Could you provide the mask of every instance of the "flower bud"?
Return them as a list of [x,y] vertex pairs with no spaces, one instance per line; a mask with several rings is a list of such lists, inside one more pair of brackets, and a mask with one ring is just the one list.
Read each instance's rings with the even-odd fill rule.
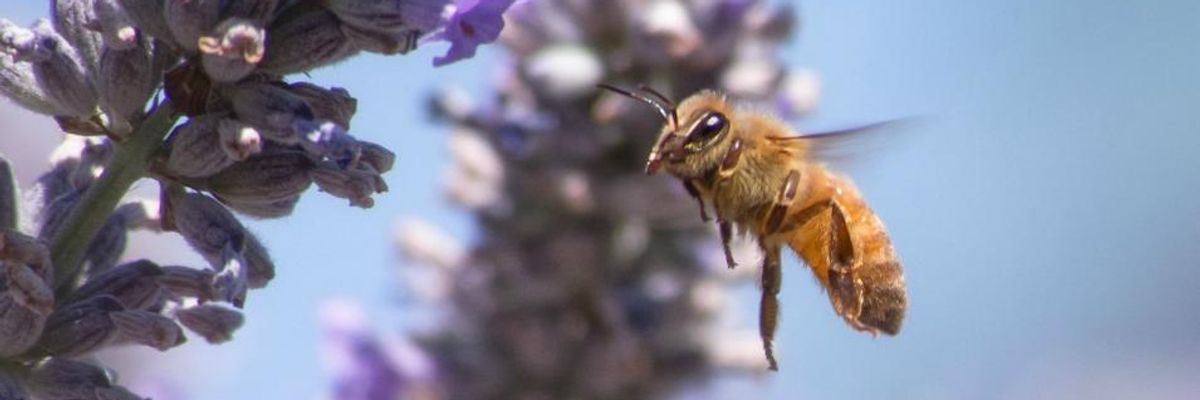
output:
[[262,140],[257,130],[251,126],[234,119],[222,119],[218,127],[218,131],[220,135],[220,144],[223,151],[232,159],[236,161],[242,161],[262,151]]
[[242,308],[248,291],[246,262],[239,249],[234,249],[232,245],[227,244],[223,249],[221,255],[223,263],[221,269],[213,279],[213,284],[219,299],[229,303],[238,308]]
[[127,50],[137,47],[138,38],[136,30],[130,17],[120,7],[116,0],[93,0],[94,11],[103,41],[105,49],[118,50]]
[[0,156],[0,230],[7,229],[13,230],[17,229],[19,223],[18,216],[19,201],[16,182],[9,163],[6,159]]
[[360,163],[366,164],[379,173],[384,173],[390,171],[394,164],[395,154],[381,145],[375,143],[364,141],[359,141],[362,150],[359,160]]
[[224,117],[213,114],[206,114],[201,116],[190,118],[183,124],[175,128],[170,140],[170,151],[167,158],[166,167],[169,172],[177,176],[199,178],[213,175],[237,161],[224,148],[219,128]]
[[48,282],[40,275],[26,265],[16,263],[0,261],[0,267],[4,267],[4,276],[7,294],[19,305],[39,314],[48,315],[52,313],[54,308],[54,296]]
[[115,265],[125,250],[127,242],[127,227],[123,215],[115,213],[109,216],[100,230],[93,239],[85,253],[84,257],[89,273],[97,273],[108,269]]
[[179,345],[186,341],[182,328],[171,319],[157,313],[139,310],[127,310],[110,313],[110,317],[120,334],[122,338],[163,351]]
[[261,133],[272,139],[278,138],[286,141],[288,136],[292,135],[293,125],[297,120],[313,120],[313,113],[310,107],[302,98],[275,84],[254,82],[250,83],[239,84],[225,90],[226,96],[231,100],[234,112],[240,120],[263,129]]
[[216,291],[212,284],[215,273],[209,269],[200,269],[178,266],[162,266],[163,274],[157,277],[158,282],[175,296],[196,298],[202,303],[216,298]]
[[305,191],[312,184],[307,172],[312,168],[312,161],[302,153],[284,150],[258,154],[244,161],[236,163],[206,180],[205,187],[224,200],[245,203],[270,203],[289,199]]
[[[3,51],[3,43],[0,39],[0,94],[6,97],[18,105],[26,109],[37,113],[49,115],[61,115],[70,113],[52,101],[48,97],[37,83],[30,63],[19,62]],[[5,20],[0,19],[0,37],[4,36],[6,27],[15,26],[10,24]]]
[[283,75],[306,71],[341,61],[357,53],[359,49],[354,46],[340,28],[340,23],[336,16],[322,7],[310,5],[297,5],[290,8],[276,19],[268,30],[268,37],[272,38],[264,59],[259,68],[269,73]]
[[199,40],[199,50],[203,55],[202,60],[205,72],[215,81],[222,82],[235,82],[249,75],[263,58],[265,51],[266,32],[259,23],[244,19],[234,18],[224,21],[216,27],[213,36],[201,36]]
[[31,30],[15,35],[7,34],[0,38],[0,47],[11,47],[16,60],[24,60],[32,63],[32,71],[39,86],[48,99],[60,109],[73,116],[90,116],[94,112],[97,101],[97,96],[88,79],[88,72],[76,50],[45,21],[41,20]]
[[252,217],[262,219],[272,219],[285,217],[291,215],[301,196],[299,193],[294,196],[281,200],[263,203],[253,202],[241,202],[224,199],[223,203],[235,212]]
[[167,1],[164,10],[164,16],[166,23],[176,42],[184,49],[190,52],[195,52],[199,50],[200,36],[210,31],[218,22],[221,5],[221,0],[174,0]]
[[101,368],[91,364],[59,357],[52,357],[38,364],[33,370],[27,382],[36,399],[43,400],[92,400],[97,399],[96,394],[98,390],[112,387],[110,378],[107,372]]
[[341,29],[354,47],[369,52],[388,55],[399,54],[405,54],[417,48],[421,32],[416,30],[406,30],[396,33],[383,32],[360,28],[356,26],[342,24]]
[[80,64],[86,67],[85,71],[95,71],[103,41],[102,37],[94,28],[93,21],[96,20],[94,0],[54,0],[52,8],[53,18],[53,30],[57,31],[78,52]]
[[126,310],[152,310],[161,307],[163,300],[162,286],[158,282],[159,277],[163,275],[163,270],[153,262],[146,260],[140,260],[127,263],[88,277],[84,284],[74,291],[69,298],[67,302],[73,302],[97,296],[111,296],[120,302]]
[[148,35],[164,42],[170,43],[174,43],[174,39],[168,26],[165,19],[164,0],[117,0],[121,7],[136,27],[140,30],[142,34]]
[[441,21],[441,15],[449,0],[420,0],[398,1],[364,0],[343,0],[329,3],[328,7],[338,18],[343,24],[363,30],[394,35],[409,31],[429,32],[435,29]]
[[124,309],[120,302],[111,296],[98,296],[64,306],[49,316],[42,336],[35,347],[39,355],[66,356],[78,356],[98,349],[113,340],[116,330],[108,314]]
[[171,192],[168,197],[174,212],[174,222],[179,232],[191,247],[207,260],[213,268],[221,268],[225,262],[221,256],[227,245],[239,250],[243,247],[245,231],[241,223],[220,204],[206,195],[197,193]]
[[244,322],[242,314],[237,311],[211,304],[206,304],[180,310],[177,314],[179,321],[190,330],[202,336],[211,344],[219,344],[232,339],[232,335]]
[[245,247],[243,251],[243,255],[246,262],[248,283],[251,288],[261,288],[266,286],[275,276],[275,266],[267,250],[256,236],[247,232]]
[[49,251],[44,242],[36,238],[28,236],[14,230],[0,230],[0,260],[26,265],[48,282],[52,281],[51,276],[52,270]]
[[349,128],[351,119],[357,110],[357,100],[345,89],[337,87],[326,89],[317,85],[306,82],[297,82],[289,85],[288,90],[292,93],[302,98],[310,107],[315,118],[331,120],[344,127]]
[[370,196],[376,193],[381,193],[387,190],[386,184],[378,174],[360,169],[344,170],[327,165],[322,165],[310,172],[311,176],[321,190],[335,196],[350,200],[351,205],[363,208],[369,208],[373,206],[373,200]]
[[9,291],[0,292],[0,357],[7,357],[23,353],[37,342],[43,331],[48,314],[33,310],[19,303]]
[[124,124],[117,132],[125,136],[133,130],[128,126],[135,115],[143,111],[147,102],[153,94],[162,78],[156,72],[155,62],[148,40],[139,40],[128,50],[119,50],[107,47],[103,50],[96,82],[96,88],[102,108],[109,113],[114,125]]
[[305,151],[319,159],[327,159],[340,166],[350,166],[356,164],[361,152],[361,147],[356,139],[347,133],[343,127],[332,121],[320,120],[315,121],[305,120],[298,120],[294,125],[294,131],[300,134],[300,145]]

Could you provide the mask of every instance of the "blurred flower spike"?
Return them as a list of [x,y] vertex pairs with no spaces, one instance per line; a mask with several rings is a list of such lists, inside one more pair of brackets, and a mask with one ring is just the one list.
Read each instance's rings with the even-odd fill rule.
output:
[[483,44],[494,42],[499,36],[504,26],[503,13],[511,7],[516,0],[457,0],[454,4],[448,7],[449,15],[441,29],[428,38],[429,41],[447,41],[452,44],[445,56],[435,57],[434,66],[441,66],[453,63],[474,56],[477,47]]
[[[449,0],[51,0],[51,16],[25,27],[0,17],[0,95],[30,111],[52,117],[69,137],[50,158],[52,169],[38,179],[32,193],[20,193],[8,164],[0,157],[0,398],[76,399],[133,398],[101,366],[79,360],[111,345],[138,344],[165,351],[186,341],[184,328],[211,344],[232,340],[245,318],[241,312],[251,290],[265,287],[276,274],[266,243],[243,225],[243,219],[276,219],[288,216],[311,186],[360,208],[372,208],[374,195],[388,190],[382,175],[393,168],[394,153],[349,131],[358,102],[347,90],[301,81],[307,72],[368,52],[388,55],[407,54],[426,36],[451,41],[451,52],[438,65],[469,57],[478,45],[496,40],[503,25],[501,15],[513,1],[482,1],[451,4]],[[202,266],[161,265],[147,259],[121,263],[132,229],[178,234],[205,260]],[[159,183],[156,199],[127,199],[126,193],[143,177]],[[21,218],[17,211],[32,211],[33,218]]]

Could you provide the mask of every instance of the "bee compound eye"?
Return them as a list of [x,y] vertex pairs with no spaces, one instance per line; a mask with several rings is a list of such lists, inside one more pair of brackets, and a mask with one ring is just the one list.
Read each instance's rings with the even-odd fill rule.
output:
[[727,125],[727,120],[725,116],[718,112],[710,112],[703,117],[688,136],[688,142],[707,142],[724,130]]

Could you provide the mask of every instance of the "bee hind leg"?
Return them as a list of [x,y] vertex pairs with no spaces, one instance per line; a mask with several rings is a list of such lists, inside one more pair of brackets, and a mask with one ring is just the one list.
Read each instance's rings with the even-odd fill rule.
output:
[[762,249],[764,253],[761,282],[762,288],[760,307],[760,335],[762,339],[765,354],[771,371],[778,371],[778,366],[773,349],[773,340],[778,322],[779,308],[778,295],[781,289],[781,284],[780,245],[764,245]]
[[831,298],[838,313],[854,328],[861,331],[877,332],[878,331],[861,323],[858,318],[862,311],[863,295],[863,285],[860,279],[855,277],[852,268],[854,260],[854,249],[843,209],[837,202],[830,200],[829,205],[830,212],[829,229],[829,282]]

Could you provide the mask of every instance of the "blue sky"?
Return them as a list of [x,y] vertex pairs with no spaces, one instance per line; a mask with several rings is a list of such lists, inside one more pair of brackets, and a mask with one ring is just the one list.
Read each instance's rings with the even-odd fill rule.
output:
[[[785,266],[783,325],[777,337],[783,371],[762,377],[721,379],[697,398],[730,398],[744,391],[771,398],[1031,399],[1073,397],[1114,398],[1179,398],[1200,396],[1195,374],[1200,366],[1200,200],[1200,50],[1200,3],[1192,1],[1112,2],[1018,0],[1003,2],[841,0],[802,2],[800,35],[783,55],[792,65],[815,69],[824,88],[818,113],[796,124],[801,127],[841,126],[899,116],[921,116],[921,125],[886,140],[887,146],[846,167],[888,227],[906,267],[912,307],[899,337],[874,339],[851,331],[837,319],[803,267],[791,259]],[[363,57],[312,73],[314,83],[345,87],[360,100],[353,133],[388,146],[399,154],[396,169],[385,177],[392,191],[376,198],[374,210],[349,208],[344,201],[314,193],[305,197],[292,218],[249,224],[268,243],[279,267],[277,280],[249,297],[247,325],[226,345],[189,344],[196,380],[188,386],[195,399],[313,399],[328,388],[318,355],[317,304],[329,297],[352,297],[364,303],[383,331],[398,331],[410,313],[398,300],[398,261],[392,243],[393,226],[402,216],[419,215],[467,241],[472,233],[469,217],[443,203],[439,181],[448,164],[444,128],[425,117],[424,96],[441,85],[460,85],[483,99],[492,68],[503,56],[491,48],[473,60],[434,70],[429,61],[443,48],[431,46],[404,57]],[[24,23],[45,13],[40,1],[7,6],[2,16]],[[747,288],[743,306],[751,312],[753,289]]]

